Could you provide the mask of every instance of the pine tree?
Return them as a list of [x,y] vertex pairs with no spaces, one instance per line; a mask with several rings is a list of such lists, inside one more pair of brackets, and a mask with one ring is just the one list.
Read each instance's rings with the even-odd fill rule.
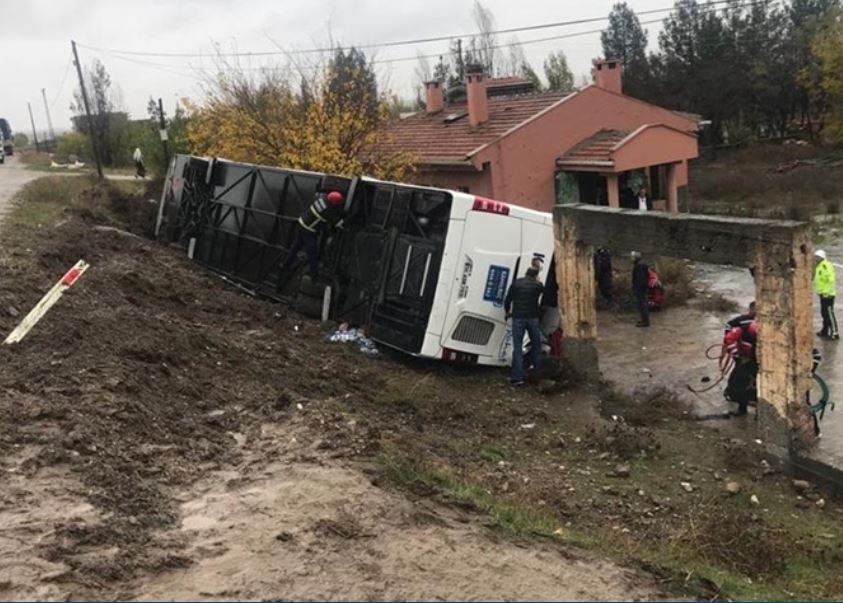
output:
[[613,58],[621,61],[623,68],[623,89],[626,94],[640,98],[647,98],[650,81],[649,67],[646,52],[648,39],[647,33],[642,27],[638,18],[630,7],[624,1],[614,5],[609,15],[609,25],[601,34],[602,51],[605,58]]

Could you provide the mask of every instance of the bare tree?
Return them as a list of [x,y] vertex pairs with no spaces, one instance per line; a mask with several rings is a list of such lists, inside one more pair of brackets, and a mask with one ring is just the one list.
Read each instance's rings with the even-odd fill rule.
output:
[[478,31],[477,37],[473,40],[472,48],[474,53],[473,60],[481,64],[489,75],[495,75],[496,71],[498,55],[497,48],[497,37],[494,33],[497,27],[495,18],[491,10],[483,5],[479,0],[475,0],[472,12],[473,18]]

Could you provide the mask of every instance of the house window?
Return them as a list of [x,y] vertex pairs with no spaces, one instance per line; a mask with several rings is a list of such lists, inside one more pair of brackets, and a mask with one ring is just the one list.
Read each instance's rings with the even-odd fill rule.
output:
[[469,193],[470,191],[468,186],[458,186],[457,189],[458,192],[465,193]]

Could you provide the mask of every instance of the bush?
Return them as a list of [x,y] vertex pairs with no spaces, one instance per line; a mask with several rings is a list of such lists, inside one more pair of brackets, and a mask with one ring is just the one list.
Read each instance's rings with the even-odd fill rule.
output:
[[72,157],[84,162],[91,162],[92,160],[90,141],[87,135],[81,133],[76,131],[72,131],[64,134],[57,140],[55,156],[57,161],[64,162],[72,161]]

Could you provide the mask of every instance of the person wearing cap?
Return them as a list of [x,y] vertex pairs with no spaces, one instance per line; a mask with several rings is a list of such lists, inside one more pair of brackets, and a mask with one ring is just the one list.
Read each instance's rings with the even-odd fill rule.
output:
[[334,228],[342,227],[344,216],[344,195],[337,191],[331,191],[326,194],[318,193],[315,200],[299,218],[294,241],[288,252],[287,256],[279,271],[279,286],[281,282],[280,276],[284,275],[294,262],[299,252],[304,250],[308,258],[309,266],[309,273],[312,279],[316,279],[318,275],[318,235],[327,226]]
[[836,318],[834,311],[834,302],[836,294],[835,269],[832,263],[827,258],[827,254],[823,249],[815,250],[814,289],[820,299],[820,304],[822,320],[822,329],[816,334],[823,338],[838,340],[839,336]]
[[640,316],[640,321],[635,325],[638,327],[650,327],[649,312],[649,303],[647,298],[649,277],[649,267],[642,259],[641,253],[637,251],[632,251],[630,255],[633,261],[632,276],[632,291],[637,303]]

